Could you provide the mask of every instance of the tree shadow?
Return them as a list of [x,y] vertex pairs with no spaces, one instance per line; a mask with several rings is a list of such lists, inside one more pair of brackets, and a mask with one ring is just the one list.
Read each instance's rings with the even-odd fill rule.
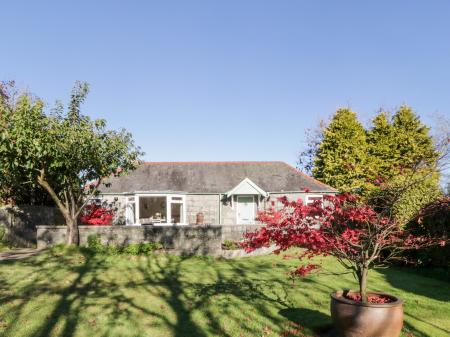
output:
[[427,276],[414,273],[413,270],[406,268],[393,267],[391,268],[378,270],[378,272],[384,275],[387,282],[392,286],[405,291],[437,300],[445,302],[450,302],[450,283]]
[[[274,271],[271,263],[257,262],[251,265],[240,260],[224,261],[206,258],[163,255],[139,257],[106,257],[81,250],[75,254],[47,254],[20,261],[5,261],[8,267],[27,267],[35,277],[13,288],[11,281],[0,275],[0,304],[16,301],[9,311],[14,319],[6,329],[0,330],[5,336],[11,336],[20,331],[24,316],[29,315],[30,309],[26,303],[32,300],[57,296],[48,309],[48,315],[31,328],[27,336],[40,337],[52,335],[64,337],[72,336],[91,328],[92,335],[107,337],[117,333],[125,321],[127,327],[133,327],[136,336],[148,335],[148,329],[162,329],[169,336],[179,337],[192,336],[202,337],[211,336],[239,336],[235,332],[240,329],[245,336],[262,336],[262,327],[268,325],[289,333],[289,329],[309,331],[320,337],[333,337],[330,316],[320,311],[299,307],[293,298],[290,283]],[[96,317],[87,317],[85,312],[102,312],[106,322],[96,327]],[[329,286],[311,278],[307,280],[322,292],[329,293]],[[318,308],[323,307],[323,301],[306,292],[306,300]],[[405,323],[406,328],[416,336],[428,336]],[[230,330],[223,322],[224,316],[234,330]],[[142,325],[140,319],[149,319],[151,323]],[[252,310],[251,315],[247,315],[243,310]],[[157,300],[157,304],[148,303]],[[7,291],[10,286],[14,291]],[[202,267],[195,269],[196,264]]]
[[317,336],[322,337],[336,337],[337,335],[333,328],[330,316],[323,313],[319,311],[303,308],[288,308],[282,309],[278,313],[300,327],[305,327],[309,329],[314,332]]

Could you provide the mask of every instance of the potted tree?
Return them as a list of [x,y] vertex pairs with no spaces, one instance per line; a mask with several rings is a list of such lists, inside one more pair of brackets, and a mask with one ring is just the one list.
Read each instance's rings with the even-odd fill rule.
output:
[[[422,236],[415,236],[400,227],[393,218],[376,212],[371,206],[360,202],[357,196],[345,193],[335,196],[325,196],[323,202],[318,200],[307,206],[300,200],[293,202],[281,197],[283,207],[278,210],[272,209],[259,214],[259,220],[266,225],[255,232],[248,233],[243,245],[247,251],[276,244],[278,248],[276,253],[295,247],[303,248],[299,254],[300,260],[309,259],[316,256],[334,256],[343,267],[353,273],[359,284],[359,289],[352,291],[337,290],[331,294],[331,315],[335,328],[342,337],[399,337],[403,323],[403,300],[391,294],[370,292],[367,288],[370,269],[384,266],[395,259],[401,258],[404,251],[439,244],[444,245],[446,241],[440,241]],[[292,276],[305,276],[313,271],[317,271],[321,267],[309,261],[292,271]]]

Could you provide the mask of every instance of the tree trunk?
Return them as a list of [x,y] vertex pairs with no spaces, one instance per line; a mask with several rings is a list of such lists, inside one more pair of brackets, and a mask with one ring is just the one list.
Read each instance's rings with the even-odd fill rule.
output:
[[359,288],[360,292],[361,300],[363,303],[367,303],[368,299],[367,292],[367,286],[368,268],[364,266],[360,268],[359,283]]
[[79,235],[78,222],[77,218],[73,218],[69,220],[66,220],[67,230],[66,243],[69,245],[79,245]]

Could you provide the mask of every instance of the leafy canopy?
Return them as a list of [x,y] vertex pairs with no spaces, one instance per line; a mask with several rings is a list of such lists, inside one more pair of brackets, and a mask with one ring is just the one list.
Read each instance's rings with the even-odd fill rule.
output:
[[[260,213],[259,220],[266,225],[255,232],[246,234],[246,241],[242,244],[249,252],[261,247],[267,247],[274,243],[277,247],[276,253],[295,247],[305,248],[304,252],[299,255],[300,260],[317,256],[334,256],[344,267],[352,272],[359,282],[362,300],[367,301],[367,280],[369,269],[384,266],[391,261],[402,257],[402,251],[440,244],[445,245],[446,239],[435,239],[425,236],[416,236],[401,227],[393,218],[385,216],[375,211],[371,206],[360,202],[359,197],[348,193],[335,196],[325,196],[323,204],[320,199],[309,205],[303,203],[301,199],[297,201],[288,201],[286,197],[279,199],[284,206],[279,210],[273,209]],[[308,263],[293,270],[292,275],[304,276],[321,266],[312,263]]]
[[312,171],[315,178],[342,191],[351,191],[360,189],[366,184],[366,171],[368,161],[366,135],[365,131],[354,112],[348,109],[339,109],[335,114],[327,128],[323,129],[323,138],[316,151],[314,161],[314,167]]
[[380,208],[389,208],[389,212],[396,215],[398,220],[404,224],[419,211],[421,207],[434,200],[441,194],[439,186],[440,172],[438,166],[440,154],[436,147],[430,134],[430,129],[420,121],[420,119],[410,107],[403,106],[392,116],[382,110],[373,120],[371,127],[366,130],[358,120],[357,115],[348,109],[340,109],[336,112],[328,125],[321,128],[321,132],[316,134],[315,139],[308,142],[308,148],[300,155],[300,164],[303,168],[310,169],[314,177],[336,188],[342,192],[355,193],[364,197],[372,204]]
[[71,94],[71,100],[67,110],[60,104],[50,113],[45,113],[43,101],[34,99],[28,94],[21,94],[13,104],[6,104],[5,100],[0,100],[0,123],[1,127],[0,150],[0,175],[9,182],[16,182],[9,185],[9,190],[16,188],[16,184],[38,184],[47,191],[63,215],[69,227],[73,227],[77,218],[90,196],[95,194],[104,177],[123,174],[135,167],[142,152],[135,146],[131,134],[124,130],[114,131],[107,129],[105,119],[94,120],[80,113],[80,106],[84,101],[88,92],[88,84],[77,82]]

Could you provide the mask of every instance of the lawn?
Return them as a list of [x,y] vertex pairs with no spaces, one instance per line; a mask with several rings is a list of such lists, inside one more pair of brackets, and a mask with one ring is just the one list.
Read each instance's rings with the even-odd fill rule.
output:
[[[268,256],[227,260],[194,257],[186,258],[165,255],[136,257],[128,256],[94,256],[82,254],[77,250],[67,251],[53,250],[27,260],[0,262],[0,335],[17,337],[82,336],[153,336],[201,336],[314,336],[330,324],[329,307],[329,293],[335,289],[357,286],[350,275],[315,275],[293,284],[284,274],[295,264],[296,260],[286,260],[279,256]],[[397,269],[372,273],[370,286],[371,290],[384,290],[400,296],[406,300],[405,311],[405,331],[403,336],[422,336],[437,337],[450,335],[450,284],[424,276]],[[340,270],[332,258],[323,259],[323,264],[328,272],[336,272]]]

